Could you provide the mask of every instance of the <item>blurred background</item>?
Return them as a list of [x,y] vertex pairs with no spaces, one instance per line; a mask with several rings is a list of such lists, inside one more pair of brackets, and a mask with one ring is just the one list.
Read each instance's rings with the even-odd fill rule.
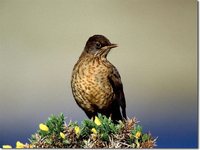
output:
[[78,120],[79,124],[86,117],[85,113],[78,107],[73,98],[70,85],[71,75],[72,69],[83,49],[88,38],[95,34],[104,34],[112,43],[117,43],[119,47],[111,51],[108,58],[118,69],[122,78],[127,105],[127,113],[128,117],[136,117],[140,122],[146,132],[150,131],[154,137],[158,137],[157,144],[159,148],[194,148],[198,146],[198,134],[197,67],[197,0],[191,0],[90,0],[0,0],[0,103],[0,147],[4,144],[10,144],[15,147],[15,144],[18,140],[25,143],[38,128],[39,123],[44,122],[52,114],[59,115],[62,111],[66,117],[66,121],[73,120]]

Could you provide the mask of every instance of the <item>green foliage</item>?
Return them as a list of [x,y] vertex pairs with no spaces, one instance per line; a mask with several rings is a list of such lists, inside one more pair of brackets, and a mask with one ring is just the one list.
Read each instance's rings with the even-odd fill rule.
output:
[[107,133],[108,134],[115,133],[119,130],[118,126],[115,126],[118,124],[114,124],[112,120],[110,119],[112,118],[107,118],[107,117],[100,114],[98,114],[98,117],[102,123],[102,125],[101,126],[97,126],[97,129],[99,129],[100,133]]
[[133,136],[136,135],[137,132],[141,132],[142,134],[142,127],[140,125],[136,125],[136,127],[131,130],[131,132]]
[[[48,119],[45,124],[49,129],[49,131],[45,132],[46,131],[38,130],[39,135],[42,137],[42,138],[46,136],[51,135],[59,136],[60,132],[63,132],[64,128],[64,115],[62,114],[58,115],[60,116],[51,115]],[[51,142],[50,140],[47,142]]]
[[84,138],[88,138],[89,137],[91,133],[91,129],[95,127],[95,124],[92,120],[86,119],[82,121],[81,126],[81,130],[80,137]]
[[[75,122],[70,121],[67,126],[66,122],[65,124],[65,119],[63,114],[56,116],[52,114],[44,124],[47,126],[48,130],[42,130],[41,128],[33,135],[31,137],[30,141],[34,148],[149,148],[155,146],[155,142],[151,135],[146,133],[142,134],[142,126],[138,125],[135,119],[129,119],[125,121],[120,121],[117,123],[113,123],[113,121],[105,116],[100,114],[96,117],[92,119],[86,119],[82,121],[80,126]],[[97,119],[97,121],[94,120]]]
[[119,129],[118,126],[116,126],[111,119],[112,118],[107,118],[107,117],[100,114],[98,114],[98,117],[102,124],[99,126],[96,125],[97,132],[99,133],[102,140],[105,141],[109,141],[109,135],[112,134],[116,133]]
[[78,126],[78,122],[76,121],[74,122],[70,121],[68,125],[69,127],[73,127]]
[[150,135],[146,134],[145,133],[142,137],[142,142],[146,142],[146,141],[150,140]]
[[60,133],[64,131],[64,127],[65,119],[63,114],[61,112],[61,114],[57,116],[53,115],[51,115],[45,123],[44,126],[45,124],[48,128],[48,131],[44,131],[40,129],[35,133],[37,134],[32,135],[30,139],[28,140],[32,143],[35,144],[40,140],[42,139],[44,141],[41,141],[47,145],[51,145],[55,147],[61,143],[62,143],[63,146],[69,144],[69,141],[67,139],[63,139],[60,135]]
[[107,117],[100,114],[98,114],[98,117],[101,123],[101,125],[99,125],[95,124],[93,120],[91,119],[92,120],[87,119],[83,120],[81,124],[81,130],[80,137],[84,138],[88,138],[90,136],[92,128],[95,128],[97,132],[100,136],[100,138],[104,141],[109,141],[109,136],[110,134],[114,134],[118,132],[116,131],[119,131],[121,126],[118,124],[114,124],[112,120],[110,119],[112,118],[107,118]]

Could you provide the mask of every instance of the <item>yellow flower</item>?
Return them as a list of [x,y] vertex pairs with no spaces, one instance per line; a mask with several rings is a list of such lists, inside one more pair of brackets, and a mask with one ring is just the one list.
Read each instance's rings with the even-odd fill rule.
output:
[[137,139],[141,136],[141,132],[139,131],[137,131],[135,135],[135,136]]
[[95,134],[97,134],[97,132],[95,128],[92,128],[91,131],[92,132]]
[[60,136],[64,139],[65,139],[65,134],[62,132],[60,132]]
[[95,117],[95,121],[94,119],[95,124],[99,126],[100,124],[101,126],[101,123],[98,117],[96,115]]
[[78,135],[80,132],[80,128],[77,126],[75,126],[75,129],[74,127],[76,135]]
[[40,125],[39,123],[39,126],[40,130],[45,131],[47,131],[45,132],[49,131],[49,129],[46,125],[41,123]]
[[5,149],[11,149],[13,147],[10,145],[3,145],[2,148]]
[[24,148],[24,144],[19,141],[17,141],[16,144],[16,148]]

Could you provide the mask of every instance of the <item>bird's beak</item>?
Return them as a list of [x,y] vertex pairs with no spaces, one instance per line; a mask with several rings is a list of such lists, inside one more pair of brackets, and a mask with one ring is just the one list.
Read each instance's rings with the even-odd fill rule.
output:
[[118,47],[117,44],[112,44],[106,47],[110,49],[113,48]]
[[106,51],[111,49],[117,47],[117,44],[110,44],[109,46],[105,46],[100,49],[105,50],[106,50]]

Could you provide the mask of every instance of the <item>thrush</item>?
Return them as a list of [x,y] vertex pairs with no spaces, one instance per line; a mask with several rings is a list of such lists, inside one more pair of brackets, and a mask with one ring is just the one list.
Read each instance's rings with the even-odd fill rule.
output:
[[123,87],[120,75],[118,71],[115,66],[110,63],[107,59],[107,56],[111,49],[117,47],[117,45],[110,42],[105,36],[101,35],[95,35],[90,37],[86,43],[85,47],[83,51],[73,69],[71,83],[72,92],[75,100],[79,107],[83,109],[88,117],[91,118],[97,115],[98,112],[108,117],[115,121],[126,119],[126,105],[125,96],[123,91]]

